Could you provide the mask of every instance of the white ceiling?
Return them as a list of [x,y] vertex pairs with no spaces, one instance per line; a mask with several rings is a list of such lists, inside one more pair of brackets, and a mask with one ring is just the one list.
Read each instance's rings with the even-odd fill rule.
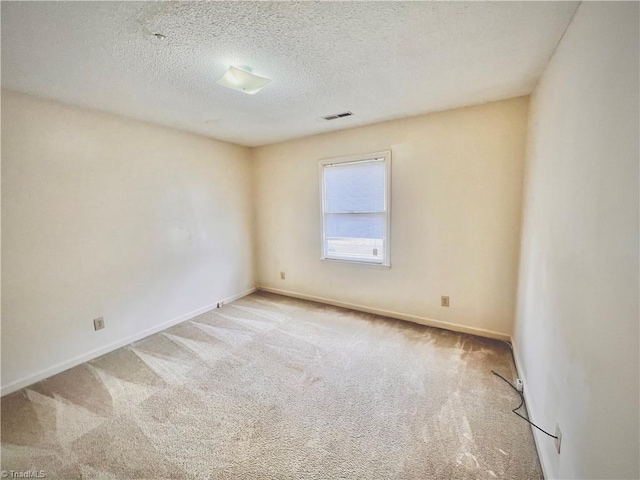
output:
[[[251,147],[380,121],[518,96],[530,93],[576,9],[575,2],[85,2],[2,2],[2,87],[175,127]],[[247,95],[215,84],[229,65],[249,65],[256,74],[273,78],[273,82],[256,95]],[[318,117],[348,110],[355,116],[327,122]],[[152,33],[164,33],[165,40],[157,40]]]

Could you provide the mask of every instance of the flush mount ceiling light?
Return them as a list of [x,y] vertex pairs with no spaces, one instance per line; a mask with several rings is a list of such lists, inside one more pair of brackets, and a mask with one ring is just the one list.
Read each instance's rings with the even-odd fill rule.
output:
[[226,73],[217,81],[217,83],[226,87],[249,94],[255,94],[272,81],[271,79],[253,74],[250,68],[246,67],[237,68],[232,66],[230,66]]

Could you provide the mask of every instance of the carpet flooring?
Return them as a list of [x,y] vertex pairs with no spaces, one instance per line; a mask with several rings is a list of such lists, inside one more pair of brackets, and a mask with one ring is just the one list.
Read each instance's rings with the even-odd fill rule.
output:
[[1,409],[2,470],[45,472],[47,479],[385,479],[539,479],[542,474],[529,425],[510,412],[520,399],[503,381],[490,373],[493,369],[512,379],[516,373],[509,348],[505,343],[265,293],[255,293],[2,398]]

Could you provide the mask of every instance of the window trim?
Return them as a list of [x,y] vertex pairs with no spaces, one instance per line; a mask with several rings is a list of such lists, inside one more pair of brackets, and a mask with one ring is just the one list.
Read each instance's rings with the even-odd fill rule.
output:
[[[320,260],[330,263],[387,269],[391,268],[391,161],[392,159],[391,150],[386,150],[370,153],[328,158],[320,160],[319,164],[320,204],[320,229],[321,251]],[[335,164],[360,162],[382,158],[385,166],[385,235],[383,239],[384,256],[381,263],[368,261],[345,259],[339,259],[326,257],[325,246],[325,187],[324,170],[325,166]]]

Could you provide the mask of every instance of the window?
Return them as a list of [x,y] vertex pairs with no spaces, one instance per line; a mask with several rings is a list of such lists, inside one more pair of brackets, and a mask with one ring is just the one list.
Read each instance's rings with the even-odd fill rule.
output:
[[391,152],[387,151],[360,156],[325,160],[321,162],[322,224],[322,259],[335,260],[390,266],[389,234],[390,218],[390,178]]

